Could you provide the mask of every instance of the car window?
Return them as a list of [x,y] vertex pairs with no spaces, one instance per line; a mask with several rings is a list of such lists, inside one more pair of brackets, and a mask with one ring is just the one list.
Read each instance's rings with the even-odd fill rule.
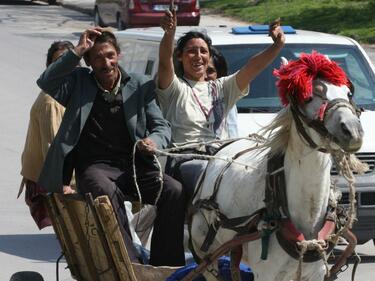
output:
[[[281,61],[280,57],[282,56],[288,59],[297,59],[301,53],[310,53],[314,50],[326,55],[331,59],[337,62],[345,71],[353,84],[355,89],[355,93],[354,97],[357,104],[366,109],[375,110],[375,78],[373,72],[360,51],[356,46],[299,44],[289,44],[284,46],[278,58],[268,67],[251,83],[249,95],[239,101],[237,105],[239,112],[275,112],[281,109],[280,99],[277,94],[277,90],[275,85],[276,79],[271,72],[276,68],[279,68]],[[216,46],[224,55],[228,62],[229,72],[233,73],[240,69],[247,61],[249,57],[265,49],[267,45],[243,45],[221,46]]]
[[152,75],[155,61],[155,59],[148,59],[147,62],[145,70],[145,73],[143,74],[150,76]]

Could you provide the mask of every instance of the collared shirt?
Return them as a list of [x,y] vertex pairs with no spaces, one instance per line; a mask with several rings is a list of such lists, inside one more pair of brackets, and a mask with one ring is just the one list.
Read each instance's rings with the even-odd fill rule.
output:
[[115,98],[119,91],[121,85],[122,75],[120,69],[118,69],[119,76],[116,84],[114,88],[110,91],[107,90],[103,88],[99,81],[96,78],[94,74],[94,78],[96,82],[97,84],[97,85],[101,91],[104,99],[108,102],[112,102]]
[[78,143],[75,149],[76,163],[81,167],[85,167],[87,164],[111,161],[113,163],[121,163],[121,165],[130,165],[132,148],[133,144],[128,130],[124,114],[122,95],[117,94],[120,90],[127,82],[130,77],[124,71],[120,76],[116,86],[110,91],[105,91],[98,81],[96,81],[98,86],[98,93],[93,104],[91,111],[85,124]]

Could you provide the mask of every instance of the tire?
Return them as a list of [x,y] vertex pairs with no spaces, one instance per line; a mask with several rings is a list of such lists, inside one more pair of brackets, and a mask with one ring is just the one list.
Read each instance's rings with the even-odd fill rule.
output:
[[22,272],[17,272],[12,275],[10,279],[10,281],[44,281],[43,277],[38,272],[28,271],[20,271]]
[[95,8],[94,13],[94,24],[95,26],[104,27],[104,24],[100,16],[99,12],[97,8]]
[[56,5],[57,1],[58,0],[48,0],[48,4],[51,5]]
[[121,17],[118,13],[117,17],[117,21],[116,19],[117,24],[116,25],[118,30],[125,30],[127,27],[126,23],[124,23],[121,19]]

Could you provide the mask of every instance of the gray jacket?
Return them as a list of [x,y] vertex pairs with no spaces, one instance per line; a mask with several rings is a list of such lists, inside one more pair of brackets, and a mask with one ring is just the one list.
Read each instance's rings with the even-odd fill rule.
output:
[[[80,60],[71,50],[64,55],[48,67],[41,75],[37,82],[38,86],[67,108],[58,132],[49,150],[41,173],[38,182],[42,186],[49,192],[62,192],[63,182],[63,170],[65,158],[78,142],[80,135],[91,110],[98,90],[96,82],[88,68],[76,67]],[[162,114],[155,100],[155,86],[153,81],[142,75],[136,74],[128,74],[131,78],[121,90],[123,101],[123,106],[126,123],[131,138],[134,143],[138,140],[147,137],[151,138],[156,144],[158,148],[165,148],[169,144],[171,137],[171,131],[169,123],[162,116]]]

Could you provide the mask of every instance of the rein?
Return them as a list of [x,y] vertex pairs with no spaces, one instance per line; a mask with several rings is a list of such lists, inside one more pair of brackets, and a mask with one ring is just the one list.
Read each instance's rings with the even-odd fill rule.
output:
[[[351,238],[353,234],[349,231],[355,218],[355,202],[354,179],[350,168],[348,154],[341,150],[333,151],[329,148],[319,150],[323,152],[330,152],[337,166],[341,169],[341,173],[349,183],[351,204],[349,210],[349,216],[343,227],[336,218],[336,209],[332,206],[328,208],[325,223],[318,236],[318,240],[305,240],[302,233],[298,232],[291,222],[286,200],[285,181],[283,167],[283,156],[278,160],[282,165],[275,168],[270,168],[275,161],[269,158],[266,182],[266,208],[257,211],[251,215],[233,218],[228,218],[220,211],[219,206],[216,202],[216,197],[224,174],[229,168],[234,163],[248,167],[245,163],[238,162],[236,159],[250,151],[260,147],[256,146],[241,151],[231,158],[224,158],[210,155],[192,154],[195,159],[203,159],[208,160],[215,159],[227,161],[227,164],[223,167],[215,181],[212,195],[207,199],[197,200],[194,205],[195,209],[200,211],[204,210],[216,212],[215,221],[210,224],[206,237],[200,248],[202,252],[207,252],[214,240],[219,228],[230,229],[238,233],[234,239],[229,241],[224,245],[202,260],[202,271],[216,259],[210,259],[224,250],[237,250],[244,243],[262,238],[262,259],[267,257],[268,240],[271,233],[276,229],[277,238],[280,244],[289,255],[299,260],[299,266],[297,272],[297,280],[301,280],[302,274],[302,262],[312,262],[322,259],[327,269],[326,278],[336,277],[345,265],[348,257],[353,253],[356,243],[356,239],[349,239],[349,245],[334,266],[329,271],[327,261],[329,253],[337,243],[340,236]],[[314,129],[318,134],[327,139],[337,142],[324,126],[324,119],[334,110],[340,107],[346,107],[356,114],[360,114],[360,110],[349,101],[342,99],[335,99],[324,106],[323,118],[310,120],[301,112],[294,102],[291,103],[291,109],[298,133],[314,149],[319,148],[307,133],[303,123]],[[179,154],[155,150],[156,155],[178,157]],[[242,237],[240,244],[230,243],[237,237]],[[204,178],[203,176],[194,195],[201,189]],[[263,226],[259,227],[263,221]],[[197,257],[193,250],[193,255]]]

